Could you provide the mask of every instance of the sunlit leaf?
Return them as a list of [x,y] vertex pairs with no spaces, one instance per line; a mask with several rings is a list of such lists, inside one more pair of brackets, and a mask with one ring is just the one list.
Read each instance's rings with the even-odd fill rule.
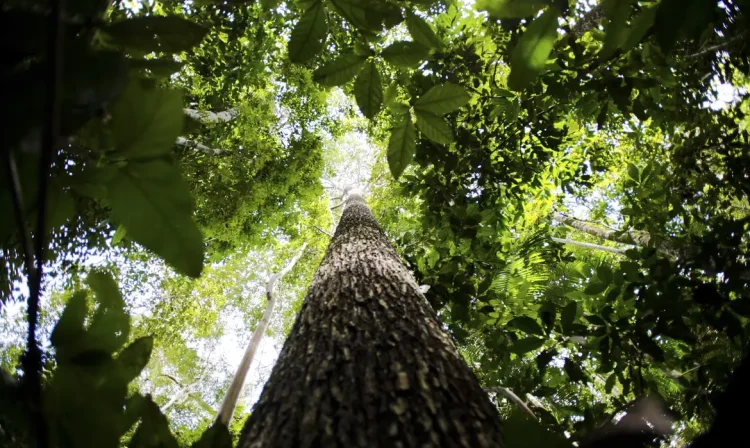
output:
[[534,19],[519,39],[512,53],[511,60],[511,72],[508,78],[508,85],[512,90],[520,91],[530,84],[545,67],[557,37],[557,31],[559,11],[556,7],[550,7],[539,17]]
[[317,69],[313,74],[314,81],[326,86],[340,86],[346,83],[359,73],[367,57],[365,57],[354,54],[343,54],[333,61]]
[[439,115],[447,114],[456,110],[467,104],[470,98],[469,94],[463,87],[450,83],[446,83],[433,87],[419,98],[414,104],[414,109]]
[[328,26],[325,8],[322,1],[315,1],[311,6],[302,13],[296,25],[292,31],[288,47],[289,58],[293,62],[299,63],[304,62],[312,58],[320,52],[324,46],[328,32]]
[[384,49],[381,54],[386,61],[400,67],[415,68],[428,57],[429,53],[428,48],[419,43],[404,41],[400,41],[392,44]]
[[444,118],[434,114],[415,109],[417,127],[424,136],[433,141],[440,144],[449,144],[453,142],[453,133],[450,127]]
[[365,117],[370,118],[375,117],[382,108],[383,98],[383,91],[382,84],[378,68],[373,62],[367,62],[362,68],[354,83],[354,95],[360,110]]
[[414,156],[416,145],[416,131],[409,115],[408,112],[391,130],[388,146],[387,158],[390,170],[394,178],[398,179],[405,169],[411,162]]

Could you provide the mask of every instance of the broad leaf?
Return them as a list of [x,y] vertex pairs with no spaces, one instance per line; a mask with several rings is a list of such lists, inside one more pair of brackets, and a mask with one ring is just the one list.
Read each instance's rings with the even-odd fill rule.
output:
[[572,326],[577,314],[577,302],[570,302],[565,306],[561,312],[561,323],[564,333],[569,334],[572,330]]
[[378,2],[373,2],[370,0],[329,0],[332,7],[343,17],[362,32],[369,35],[380,30],[386,15],[378,6]]
[[193,444],[191,448],[232,448],[232,437],[227,428],[223,423],[216,422],[211,426],[202,434],[200,439]]
[[203,262],[203,251],[202,236],[192,218],[192,201],[187,187],[183,182],[177,169],[163,160],[155,160],[147,163],[132,163],[123,168],[109,183],[109,200],[114,220],[125,226],[131,239],[153,251],[180,272],[193,277],[200,275]]
[[299,63],[304,62],[312,58],[320,52],[324,46],[328,32],[328,26],[325,8],[322,1],[316,1],[306,10],[302,14],[298,22],[292,31],[288,46],[289,57],[292,62]]
[[600,54],[600,58],[607,59],[611,57],[623,44],[628,36],[629,30],[626,22],[629,17],[632,4],[634,0],[619,0],[616,2],[611,2],[607,12],[608,20],[604,30],[606,34],[604,40],[603,46]]
[[636,17],[632,21],[631,27],[625,40],[622,44],[621,47],[622,52],[627,52],[641,42],[653,25],[656,17],[657,10],[657,6],[651,6],[649,7],[644,7]]
[[410,116],[407,112],[405,116],[401,117],[399,121],[391,130],[391,134],[388,145],[387,158],[390,170],[395,179],[398,179],[405,169],[411,162],[414,156],[416,145],[416,132]]
[[590,295],[597,295],[605,291],[608,285],[607,284],[595,281],[591,281],[587,286],[584,291],[585,294]]
[[543,330],[537,321],[530,317],[526,316],[520,316],[511,320],[508,324],[508,326],[516,328],[526,333],[530,334],[534,334],[542,336],[545,334]]
[[188,50],[200,43],[209,30],[205,27],[175,15],[169,16],[143,16],[117,21],[103,28],[111,44],[139,51],[144,53],[157,52],[177,53]]
[[69,348],[77,343],[84,333],[84,321],[88,310],[85,291],[78,291],[69,298],[67,303],[59,320],[52,331],[50,338],[50,343],[56,350],[56,354],[59,359],[73,354]]
[[449,125],[444,118],[434,114],[415,109],[417,127],[424,136],[433,141],[440,144],[451,144],[454,140],[453,133]]
[[509,350],[512,352],[520,355],[530,352],[539,348],[545,343],[545,339],[540,338],[536,337],[530,337],[521,339],[513,343]]
[[153,401],[149,396],[142,398],[142,403],[140,404],[141,422],[133,435],[128,448],[178,448],[178,444],[170,430],[167,418],[162,413],[158,406]]
[[386,61],[399,67],[414,68],[418,67],[429,55],[429,49],[420,43],[404,41],[400,41],[392,44],[383,50],[381,54]]
[[120,349],[128,339],[130,328],[130,321],[129,316],[125,311],[125,304],[116,282],[108,273],[95,271],[88,274],[87,283],[94,292],[94,296],[99,303],[87,331],[90,340],[85,350],[98,351],[111,354]]
[[382,108],[383,98],[383,90],[380,75],[377,66],[372,62],[367,62],[361,70],[355,81],[354,88],[354,95],[360,110],[366,118],[374,118]]
[[169,58],[155,58],[151,59],[132,59],[128,60],[128,65],[132,68],[145,70],[146,74],[150,74],[155,78],[160,79],[167,78],[181,69],[184,63]]
[[140,81],[132,80],[124,90],[111,110],[111,128],[117,155],[130,159],[161,157],[169,153],[183,128],[184,120],[183,105],[180,95],[176,92],[155,88],[151,89],[144,87]]
[[500,19],[515,18],[522,18],[534,15],[551,2],[544,0],[477,0],[476,5],[477,10],[482,11],[486,11],[492,17]]
[[511,60],[511,72],[508,78],[508,85],[512,90],[520,91],[530,84],[545,67],[556,40],[559,12],[557,8],[551,6],[539,17],[534,20],[519,39],[512,53]]
[[146,336],[137,339],[127,347],[117,356],[116,360],[119,366],[118,373],[124,385],[128,383],[137,377],[147,364],[150,358],[153,347],[153,338],[150,336]]
[[586,377],[580,366],[569,358],[566,358],[564,362],[564,369],[567,374],[571,380],[575,382],[586,381]]
[[349,81],[360,71],[362,66],[366,60],[366,57],[354,54],[343,54],[333,61],[317,69],[313,74],[313,79],[322,85],[331,87],[336,86],[341,86]]
[[434,86],[417,100],[414,104],[414,109],[439,115],[447,114],[456,110],[468,103],[470,96],[464,88],[455,84],[450,83]]
[[435,33],[430,25],[424,19],[412,13],[406,18],[406,26],[413,40],[429,48],[438,48],[442,47],[442,42]]
[[614,276],[612,271],[607,265],[603,265],[596,268],[597,276],[601,282],[608,285],[612,283],[614,279]]

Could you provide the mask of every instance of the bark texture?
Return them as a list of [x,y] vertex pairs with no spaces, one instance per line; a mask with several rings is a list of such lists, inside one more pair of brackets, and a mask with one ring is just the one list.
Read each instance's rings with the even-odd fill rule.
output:
[[214,148],[209,147],[198,142],[197,141],[185,139],[184,137],[178,137],[175,143],[180,146],[190,148],[209,155],[221,155],[224,151],[220,149]]
[[499,447],[503,446],[499,416],[473,373],[458,352],[413,278],[381,230],[361,196],[353,195],[348,198],[339,224],[325,256],[313,279],[296,321],[262,394],[242,432],[239,447]]

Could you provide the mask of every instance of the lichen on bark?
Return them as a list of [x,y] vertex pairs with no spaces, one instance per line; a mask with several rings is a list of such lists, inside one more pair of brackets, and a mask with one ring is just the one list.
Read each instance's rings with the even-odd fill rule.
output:
[[352,194],[347,200],[339,225],[305,298],[296,321],[268,381],[243,430],[239,444],[241,448],[258,447],[503,447],[499,415],[440,322],[411,275],[385,236],[361,196]]

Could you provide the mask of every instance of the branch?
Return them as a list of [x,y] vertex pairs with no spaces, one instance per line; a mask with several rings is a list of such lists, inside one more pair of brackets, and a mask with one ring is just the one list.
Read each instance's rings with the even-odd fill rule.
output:
[[485,392],[489,393],[493,393],[500,394],[506,397],[515,404],[521,408],[521,409],[535,420],[539,420],[533,412],[520,398],[509,389],[504,387],[494,387],[492,388],[484,388]]
[[721,43],[707,48],[694,54],[687,55],[688,58],[696,58],[715,51],[724,48],[737,41],[743,39],[749,33],[746,31],[732,38]]
[[222,122],[225,123],[235,120],[239,115],[239,111],[235,108],[229,109],[225,111],[217,112],[204,111],[188,108],[183,109],[185,114],[192,119],[200,122],[204,124],[213,123],[218,123]]
[[313,225],[314,228],[319,232],[323,234],[329,236],[327,237],[333,238],[333,235],[326,231],[316,225]]
[[271,276],[266,284],[266,290],[267,304],[263,315],[253,334],[230,386],[224,399],[216,419],[216,422],[229,426],[237,402],[251,364],[262,337],[268,326],[274,310],[275,300],[273,293],[276,282],[290,271],[296,264],[303,255],[308,243],[305,242],[294,257],[283,267],[281,271]]
[[600,250],[622,255],[628,250],[625,248],[616,248],[600,245],[584,242],[568,239],[552,237],[551,240],[557,243],[563,244],[567,244],[583,248],[595,250]]
[[226,152],[224,150],[215,148],[211,148],[193,140],[189,140],[182,137],[178,137],[175,143],[180,146],[182,146],[190,149],[194,149],[200,152],[210,155],[220,155]]

